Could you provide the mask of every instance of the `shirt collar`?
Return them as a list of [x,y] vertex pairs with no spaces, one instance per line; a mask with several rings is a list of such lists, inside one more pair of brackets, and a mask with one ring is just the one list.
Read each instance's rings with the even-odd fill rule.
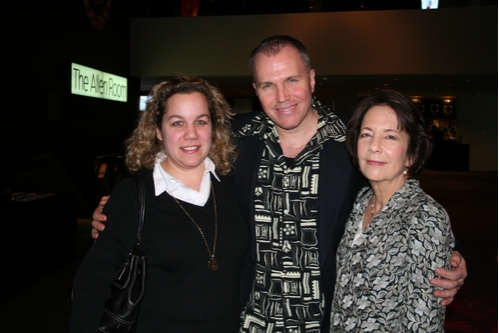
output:
[[[319,144],[321,144],[330,139],[340,142],[345,142],[346,126],[340,118],[326,106],[321,103],[316,97],[313,97],[312,102],[312,108],[318,112],[318,128],[316,138]],[[265,113],[261,112],[246,124],[235,136],[240,137],[258,135],[263,141],[267,135],[275,135],[277,138],[277,133],[275,129],[275,125],[271,119],[267,117]]]
[[202,206],[206,203],[210,195],[211,183],[210,173],[216,180],[221,181],[215,171],[215,165],[211,159],[207,157],[204,162],[205,168],[205,173],[202,180],[201,187],[199,192],[188,187],[181,181],[175,178],[166,172],[161,165],[161,163],[166,157],[166,153],[161,152],[156,156],[156,160],[153,172],[153,177],[155,189],[155,195],[158,196],[164,192],[178,199],[195,205]]

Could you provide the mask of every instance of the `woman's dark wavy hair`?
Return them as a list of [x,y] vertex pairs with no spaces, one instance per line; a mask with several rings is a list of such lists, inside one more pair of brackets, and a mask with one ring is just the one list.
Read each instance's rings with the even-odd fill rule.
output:
[[347,126],[346,144],[352,164],[359,169],[357,150],[357,145],[362,121],[368,110],[375,106],[386,106],[392,109],[396,114],[398,121],[398,130],[406,131],[409,135],[408,156],[412,158],[413,163],[408,169],[408,178],[419,178],[429,157],[430,157],[433,147],[430,140],[431,136],[426,131],[425,119],[415,105],[401,94],[395,91],[387,89],[380,89],[368,95],[361,100],[354,111],[353,115]]

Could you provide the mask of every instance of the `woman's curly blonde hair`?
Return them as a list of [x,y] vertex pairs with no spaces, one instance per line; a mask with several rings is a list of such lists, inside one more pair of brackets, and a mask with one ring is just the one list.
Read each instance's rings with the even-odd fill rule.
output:
[[226,100],[218,90],[203,79],[195,76],[187,76],[181,75],[176,78],[155,85],[149,94],[146,109],[139,117],[137,126],[126,142],[126,166],[132,172],[136,172],[142,169],[153,169],[157,154],[163,150],[163,144],[157,139],[156,128],[161,128],[162,119],[166,112],[167,100],[175,94],[190,94],[196,92],[202,93],[207,100],[212,122],[212,145],[208,157],[213,160],[218,174],[225,175],[230,173],[235,156],[235,147],[233,143],[233,136],[230,125],[233,114]]

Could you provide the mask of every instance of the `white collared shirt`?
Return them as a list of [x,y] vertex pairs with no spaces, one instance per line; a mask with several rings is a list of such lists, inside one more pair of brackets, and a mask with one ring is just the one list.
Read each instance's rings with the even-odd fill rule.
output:
[[204,206],[210,196],[211,188],[211,180],[210,173],[212,173],[217,180],[220,181],[215,171],[215,166],[212,160],[207,157],[204,162],[205,166],[205,173],[202,180],[200,190],[199,192],[186,186],[183,182],[169,175],[163,168],[160,163],[166,158],[166,154],[160,152],[157,156],[153,172],[153,176],[155,188],[155,195],[158,196],[165,191],[170,195],[180,200],[199,206]]

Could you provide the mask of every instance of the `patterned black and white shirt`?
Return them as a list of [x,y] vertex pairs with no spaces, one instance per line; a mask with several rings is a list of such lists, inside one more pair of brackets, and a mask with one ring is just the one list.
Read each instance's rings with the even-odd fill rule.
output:
[[265,144],[259,167],[258,177],[255,189],[256,267],[255,279],[249,302],[242,315],[241,332],[261,333],[280,332],[292,333],[307,332],[320,332],[320,324],[323,317],[324,302],[320,286],[321,280],[317,231],[319,168],[320,153],[324,143],[329,140],[336,140],[341,142],[345,140],[345,126],[338,117],[314,99],[312,106],[318,113],[318,131],[299,155],[293,160],[287,159],[282,153],[274,123],[263,114],[256,117],[240,131],[238,135],[258,135]]
[[387,204],[363,231],[358,239],[354,240],[359,225],[362,221],[365,210],[373,193],[372,189],[366,188],[360,191],[346,226],[345,232],[337,251],[337,278],[331,316],[331,332],[444,332],[445,307],[439,304],[440,299],[433,296],[434,287],[428,281],[435,276],[434,271],[437,267],[450,268],[448,264],[454,244],[454,237],[451,230],[449,218],[444,208],[422,191],[417,180],[410,179],[394,194]]

